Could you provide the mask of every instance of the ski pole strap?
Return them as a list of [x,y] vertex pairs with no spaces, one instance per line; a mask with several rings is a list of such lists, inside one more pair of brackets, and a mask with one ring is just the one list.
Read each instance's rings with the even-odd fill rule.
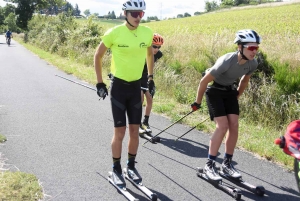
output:
[[202,121],[192,128],[186,132],[182,135],[175,139],[175,141],[176,141],[191,131],[196,128],[196,127],[204,122],[210,118],[208,116],[206,119]]
[[[193,110],[191,111],[176,121],[164,129],[159,132],[159,133],[152,137],[155,138],[156,137],[171,127],[183,119],[189,115],[194,112]],[[147,141],[142,145],[144,145],[149,141]]]

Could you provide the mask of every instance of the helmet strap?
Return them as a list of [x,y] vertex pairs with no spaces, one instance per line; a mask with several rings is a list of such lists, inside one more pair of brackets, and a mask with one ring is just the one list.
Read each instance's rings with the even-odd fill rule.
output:
[[244,49],[243,44],[242,42],[241,44],[241,50],[239,51],[241,55],[242,59],[246,60],[250,60],[243,54],[243,47]]
[[126,13],[126,18],[125,19],[128,24],[132,27],[136,27],[134,26],[128,21],[127,16],[127,11],[125,11]]

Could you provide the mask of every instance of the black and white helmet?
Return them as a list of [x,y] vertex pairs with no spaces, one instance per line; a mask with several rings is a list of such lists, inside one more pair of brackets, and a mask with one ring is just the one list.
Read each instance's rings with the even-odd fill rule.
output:
[[234,43],[251,43],[251,42],[260,44],[261,40],[260,36],[253,30],[247,29],[243,30],[239,30],[236,34],[236,39],[235,37]]
[[127,0],[123,5],[122,10],[146,10],[146,5],[144,0]]

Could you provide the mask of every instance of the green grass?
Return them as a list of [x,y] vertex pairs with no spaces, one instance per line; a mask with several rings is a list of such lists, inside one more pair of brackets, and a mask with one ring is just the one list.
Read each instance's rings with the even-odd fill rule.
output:
[[[0,152],[0,200],[3,201],[35,201],[40,200],[44,197],[43,190],[38,180],[35,175],[22,172],[18,171],[14,172],[10,171],[10,169],[6,167],[5,160],[6,160]],[[4,143],[7,139],[4,135],[0,134],[0,143]]]
[[7,140],[5,136],[1,134],[0,135],[0,143],[5,142]]
[[40,185],[37,178],[34,175],[21,172],[14,172],[6,171],[4,172],[0,172],[0,199],[4,201],[35,201],[39,200],[43,198],[43,193]]

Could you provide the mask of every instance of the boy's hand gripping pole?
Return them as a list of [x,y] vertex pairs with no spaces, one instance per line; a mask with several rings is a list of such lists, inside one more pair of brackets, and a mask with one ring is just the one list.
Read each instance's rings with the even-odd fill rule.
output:
[[175,141],[176,141],[181,138],[188,133],[194,129],[199,125],[203,123],[204,122],[209,119],[209,117],[199,123],[197,125],[193,127],[182,135],[176,138]]
[[[193,110],[191,111],[176,121],[164,129],[159,132],[159,133],[152,137],[155,138],[156,137],[171,127],[183,119],[195,111]],[[147,141],[142,145],[144,145],[149,141]]]

